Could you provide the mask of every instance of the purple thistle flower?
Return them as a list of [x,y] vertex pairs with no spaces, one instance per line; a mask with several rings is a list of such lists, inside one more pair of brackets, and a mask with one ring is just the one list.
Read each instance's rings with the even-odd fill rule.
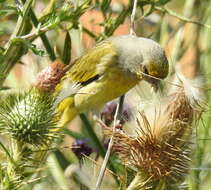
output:
[[[108,102],[105,106],[101,114],[101,118],[104,122],[106,125],[110,125],[114,119],[115,112],[117,107],[117,103],[113,101],[112,102]],[[124,121],[129,121],[131,116],[131,112],[129,106],[126,104],[123,105],[122,115],[120,119],[120,123],[123,124],[126,122]]]
[[89,140],[87,139],[76,139],[74,143],[72,145],[72,150],[79,159],[81,159],[85,154],[85,156],[89,156],[92,152],[94,152],[93,148],[89,145]]

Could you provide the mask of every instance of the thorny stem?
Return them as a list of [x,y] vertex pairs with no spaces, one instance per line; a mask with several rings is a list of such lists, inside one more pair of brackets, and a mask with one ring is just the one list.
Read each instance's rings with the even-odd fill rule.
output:
[[13,176],[15,179],[18,175],[17,171],[18,172],[17,170],[16,172],[16,165],[18,161],[22,159],[21,156],[22,158],[22,151],[23,145],[22,143],[17,141],[13,139],[11,140],[12,156],[12,161],[11,159],[7,167],[7,173],[11,175],[13,175]]
[[[101,168],[100,173],[98,177],[97,182],[95,188],[95,190],[99,190],[102,183],[102,182],[108,161],[111,153],[111,149],[113,145],[114,139],[113,140],[114,136],[113,136],[114,134],[116,129],[116,125],[118,122],[122,112],[124,101],[124,95],[122,95],[119,100],[119,104],[117,106],[115,113],[113,127],[113,135],[111,137],[109,142],[107,151]],[[134,0],[133,8],[131,16],[131,25],[130,34],[134,34],[134,24],[135,16],[137,5],[137,0]],[[130,9],[126,10],[126,14],[124,15],[127,15],[127,11]]]
[[[45,34],[45,33],[41,34],[40,35],[40,36],[44,46],[50,57],[51,61],[54,61],[56,58],[56,56],[52,48],[48,39]],[[35,27],[37,27],[39,23],[37,18],[35,14],[32,9],[30,9],[30,13],[32,21]]]
[[25,35],[19,36],[18,37],[22,38],[20,39],[25,39],[33,41],[35,39],[39,36],[43,34],[48,31],[49,31],[49,28],[51,27],[44,27],[42,28],[41,28],[37,31],[35,31],[31,33]]
[[[108,161],[111,153],[111,149],[113,145],[114,139],[113,140],[114,136],[113,136],[114,134],[116,129],[116,125],[118,122],[122,112],[124,101],[124,95],[122,95],[119,100],[119,104],[117,106],[115,113],[113,127],[113,135],[111,137],[109,142],[107,151],[101,168],[100,173],[98,177],[97,182],[95,188],[95,190],[99,190],[102,183],[102,182]],[[134,34],[134,24],[135,16],[137,5],[137,0],[134,0],[133,8],[131,16],[131,25],[130,34]],[[129,9],[128,9],[124,15],[124,17],[126,16]],[[118,24],[117,25],[118,27]]]
[[[44,46],[50,57],[51,61],[54,61],[56,58],[56,56],[52,48],[48,39],[45,34],[45,33],[41,34],[40,33],[40,37],[42,41]],[[29,12],[32,22],[36,28],[39,24],[39,22],[33,10],[30,8]],[[22,0],[22,4],[23,3],[25,2]]]
[[125,95],[122,95],[119,99],[119,109],[117,115],[117,119],[120,120],[122,115],[122,113],[124,102]]
[[[131,20],[130,33],[131,35],[135,35],[134,26],[135,17],[137,6],[137,2],[139,1],[135,0],[134,0],[132,12],[131,16]],[[119,100],[119,109],[117,114],[117,118],[120,119],[122,113],[124,101],[125,95],[122,95]]]
[[0,74],[1,78],[0,82],[0,86],[2,86],[3,83],[6,78],[7,74],[20,57],[19,52],[19,51],[23,51],[21,45],[16,45],[12,43],[13,39],[22,34],[24,31],[25,22],[33,0],[28,0],[24,5],[23,9],[22,11],[23,15],[20,15],[18,18],[17,24],[14,31],[5,47],[6,50],[1,61],[0,68]]
[[188,18],[188,17],[180,15],[175,12],[171,10],[166,7],[162,7],[162,8],[157,6],[154,8],[165,13],[169,13],[168,14],[177,18],[183,22],[186,22],[198,25],[202,27],[204,27],[210,29],[211,29],[211,25],[205,24],[198,21],[193,20]]

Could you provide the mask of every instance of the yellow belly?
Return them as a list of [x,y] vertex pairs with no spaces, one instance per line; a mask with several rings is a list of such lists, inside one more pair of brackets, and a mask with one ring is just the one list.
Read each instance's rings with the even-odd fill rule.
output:
[[110,68],[110,71],[105,74],[100,78],[83,87],[73,96],[66,97],[65,99],[60,102],[57,108],[57,110],[60,115],[60,119],[59,126],[64,126],[68,123],[78,114],[84,111],[90,110],[101,106],[107,102],[112,100],[122,95],[137,84],[140,80],[139,80],[135,77],[132,75],[119,70],[120,69],[113,67],[115,68]]
[[103,77],[91,83],[86,86],[82,87],[74,97],[74,104],[76,109],[80,112],[99,107],[106,103],[107,102],[112,100],[122,95],[137,84],[139,81],[137,78],[125,72],[121,71],[117,68],[112,68],[107,74],[103,75]]

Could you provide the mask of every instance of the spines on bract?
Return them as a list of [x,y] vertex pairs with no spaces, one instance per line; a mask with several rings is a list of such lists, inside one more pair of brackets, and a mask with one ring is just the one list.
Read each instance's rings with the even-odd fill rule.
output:
[[55,118],[56,114],[53,105],[54,99],[48,94],[41,92],[34,88],[31,89],[19,94],[8,95],[2,103],[0,107],[0,128],[2,132],[11,135],[11,137],[20,142],[26,143],[37,146],[42,145],[48,144],[48,142],[52,140],[58,136],[58,132],[56,132],[56,122]]
[[[164,184],[168,189],[183,182],[189,170],[189,166],[193,148],[191,140],[193,132],[193,119],[200,113],[199,110],[194,108],[194,102],[197,102],[197,108],[200,104],[200,100],[193,96],[191,98],[187,93],[184,84],[181,82],[179,87],[172,92],[167,106],[165,106],[163,110],[159,110],[159,116],[152,116],[153,114],[145,112],[140,112],[139,116],[137,116],[137,126],[132,126],[137,128],[137,135],[131,136],[122,131],[116,131],[114,134],[114,151],[116,151],[123,163],[136,171],[139,179],[136,183],[132,183],[133,187],[130,189],[140,189],[155,188],[159,184]],[[112,136],[113,132],[108,127],[105,131],[108,136]]]

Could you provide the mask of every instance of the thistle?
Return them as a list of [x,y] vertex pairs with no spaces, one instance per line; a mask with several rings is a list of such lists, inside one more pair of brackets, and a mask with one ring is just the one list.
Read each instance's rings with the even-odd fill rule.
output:
[[[113,122],[115,113],[117,107],[117,103],[113,101],[109,102],[108,102],[103,109],[101,115],[102,120],[104,121],[106,125],[110,125]],[[122,114],[120,119],[120,123],[123,124],[131,119],[131,115],[132,115],[129,105],[125,104],[123,106]]]
[[33,145],[37,146],[46,144],[55,137],[58,136],[56,132],[54,132],[56,127],[55,112],[53,106],[53,98],[46,94],[34,89],[29,90],[29,91],[15,95],[9,95],[2,103],[0,110],[0,129],[3,134],[8,134],[14,139],[19,142],[27,143]]
[[[151,115],[147,115],[145,112],[140,112],[137,118],[136,135],[132,136],[122,131],[115,131],[114,136],[114,144],[113,148],[123,163],[137,172],[137,174],[132,183],[129,185],[128,190],[141,189],[178,189],[184,180],[189,170],[190,159],[192,154],[192,144],[191,140],[193,131],[193,119],[198,115],[200,115],[191,102],[197,102],[198,100],[191,101],[193,100],[186,95],[184,85],[180,86],[170,96],[170,100],[166,108],[159,111],[160,114],[151,119]],[[106,127],[105,132],[108,136],[112,136],[112,130]]]
[[[39,151],[45,148],[50,148],[52,145],[54,140],[58,138],[59,133],[56,129],[56,114],[54,110],[53,104],[54,100],[51,96],[36,89],[32,87],[32,89],[22,93],[18,94],[13,94],[6,96],[4,101],[1,102],[0,111],[0,130],[2,135],[8,136],[11,138],[8,138],[9,145],[5,142],[0,144],[4,151],[4,157],[8,159],[0,168],[0,180],[1,188],[6,190],[11,189],[20,189],[24,184],[29,183],[31,175],[36,173],[36,171],[39,167],[38,163],[41,164],[44,160],[47,151]],[[6,145],[10,147],[8,149]]]
[[78,158],[79,159],[81,160],[84,156],[88,156],[93,152],[94,152],[93,148],[89,145],[89,140],[87,139],[77,139],[73,142],[72,146],[72,150]]

